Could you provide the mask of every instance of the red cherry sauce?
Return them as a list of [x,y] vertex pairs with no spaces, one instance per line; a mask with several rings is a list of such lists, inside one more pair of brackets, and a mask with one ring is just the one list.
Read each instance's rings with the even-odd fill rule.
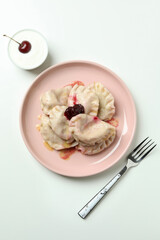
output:
[[76,150],[75,148],[72,148],[68,149],[60,150],[60,154],[59,154],[62,159],[64,160],[68,160],[70,157]]
[[77,99],[76,95],[73,95],[73,104],[75,105],[77,103]]
[[107,121],[107,123],[111,124],[112,126],[117,127],[119,126],[119,122],[118,119],[112,118],[112,119]]
[[84,83],[80,81],[73,81],[75,82],[65,85],[66,86],[72,86],[72,87],[77,84],[77,85],[82,86],[84,86]]
[[96,116],[93,117],[94,122],[98,122],[99,120],[100,119]]

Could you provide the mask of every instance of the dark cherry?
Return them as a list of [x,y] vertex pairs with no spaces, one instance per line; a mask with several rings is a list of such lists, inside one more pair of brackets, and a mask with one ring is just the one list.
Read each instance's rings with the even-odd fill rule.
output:
[[21,53],[27,53],[31,50],[31,46],[30,42],[26,41],[22,41],[22,42],[19,46],[19,48],[18,48]]
[[30,42],[25,40],[20,43],[14,39],[6,35],[2,35],[9,38],[14,41],[18,44],[19,44],[19,47],[18,48],[21,53],[28,53],[31,49],[31,43]]
[[73,116],[74,114],[74,110],[73,107],[69,107],[65,110],[64,115],[69,121]]
[[67,119],[69,120],[73,117],[77,115],[85,112],[85,111],[84,107],[80,104],[76,104],[72,107],[69,107],[65,110],[64,114]]
[[79,115],[77,114],[84,113],[85,112],[84,107],[80,104],[76,104],[73,106],[74,112],[74,116]]

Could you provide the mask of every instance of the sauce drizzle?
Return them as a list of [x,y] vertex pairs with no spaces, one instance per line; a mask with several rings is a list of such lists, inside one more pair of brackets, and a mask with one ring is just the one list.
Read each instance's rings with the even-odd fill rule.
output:
[[75,153],[76,149],[75,148],[72,148],[68,149],[60,150],[60,154],[59,152],[60,157],[64,160],[68,160],[73,153]]
[[107,123],[111,124],[112,126],[117,127],[119,126],[119,121],[117,119],[113,118],[112,119],[107,121]]

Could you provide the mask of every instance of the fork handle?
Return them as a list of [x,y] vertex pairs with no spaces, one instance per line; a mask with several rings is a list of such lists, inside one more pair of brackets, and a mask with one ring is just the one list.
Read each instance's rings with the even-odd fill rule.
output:
[[121,171],[106,184],[92,199],[78,212],[79,216],[83,218],[83,219],[86,218],[86,217],[100,201],[108,192],[113,186],[121,177],[126,171],[128,169],[126,165]]

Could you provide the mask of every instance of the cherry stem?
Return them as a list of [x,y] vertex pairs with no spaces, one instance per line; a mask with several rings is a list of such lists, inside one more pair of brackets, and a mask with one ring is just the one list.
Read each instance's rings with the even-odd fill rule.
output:
[[14,41],[20,45],[21,45],[19,42],[12,38],[4,34],[3,36],[7,37]]

